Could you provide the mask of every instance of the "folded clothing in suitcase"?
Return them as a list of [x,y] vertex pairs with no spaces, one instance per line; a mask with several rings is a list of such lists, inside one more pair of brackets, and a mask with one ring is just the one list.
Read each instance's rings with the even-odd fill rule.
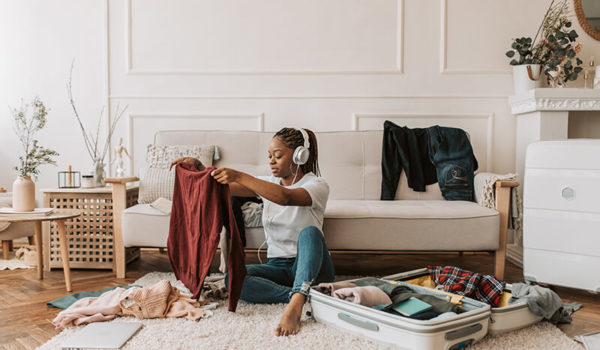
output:
[[[488,332],[492,335],[500,334],[519,329],[524,328],[541,321],[543,317],[535,314],[528,307],[526,301],[520,301],[510,305],[508,301],[511,297],[512,285],[506,284],[500,301],[497,307],[491,307],[490,322]],[[423,268],[415,270],[392,275],[383,277],[384,280],[397,281],[402,281],[406,283],[418,285],[427,288],[435,288],[436,286],[430,276],[427,268]],[[435,290],[438,292],[444,292]]]
[[[460,306],[453,303],[449,307],[445,296],[430,289],[409,284],[401,281],[394,284],[384,280],[371,278],[385,284],[380,286],[388,293],[393,288],[402,288],[406,294],[396,297],[391,293],[393,302],[401,302],[415,296],[430,304],[435,304],[433,309],[437,312],[444,312],[445,307],[458,312],[454,314],[448,313],[443,316],[423,320],[411,318],[385,311],[336,298],[326,294],[335,292],[314,286],[310,291],[309,302],[311,315],[316,321],[332,325],[343,330],[367,337],[377,342],[392,344],[404,349],[457,349],[476,342],[487,334],[490,314],[490,305],[468,298],[462,298]],[[358,279],[346,282],[364,286]],[[428,312],[423,312],[416,315],[422,315]]]

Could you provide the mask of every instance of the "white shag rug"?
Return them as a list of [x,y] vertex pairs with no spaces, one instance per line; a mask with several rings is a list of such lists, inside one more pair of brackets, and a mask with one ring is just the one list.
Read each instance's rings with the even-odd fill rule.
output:
[[[365,339],[316,322],[303,316],[301,330],[297,335],[285,337],[274,337],[274,330],[284,309],[285,304],[264,305],[239,302],[236,313],[227,312],[226,301],[223,301],[211,317],[196,322],[183,319],[160,319],[140,320],[130,317],[121,317],[110,322],[142,322],[143,328],[130,339],[122,349],[258,349],[262,350],[267,349],[389,349],[394,347],[380,344]],[[545,350],[549,349],[578,350],[584,349],[549,322],[541,322],[533,326],[495,337],[487,336],[469,348],[474,350],[491,349],[508,349]],[[170,280],[172,284],[184,292],[190,293],[180,281],[176,281],[173,273],[152,272],[137,280],[134,285],[149,286],[162,279]],[[65,330],[37,349],[59,349],[61,344],[72,334],[84,326]]]
[[29,266],[25,264],[23,260],[17,259],[15,257],[15,253],[11,251],[9,257],[11,258],[8,260],[0,259],[0,270],[4,270],[27,269],[34,268],[31,266]]

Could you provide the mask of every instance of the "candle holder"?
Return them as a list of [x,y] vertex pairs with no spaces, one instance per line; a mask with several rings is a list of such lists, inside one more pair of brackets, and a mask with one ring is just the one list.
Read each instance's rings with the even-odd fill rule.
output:
[[62,171],[58,172],[58,188],[81,188],[81,177],[79,171],[71,171],[70,166],[68,171]]

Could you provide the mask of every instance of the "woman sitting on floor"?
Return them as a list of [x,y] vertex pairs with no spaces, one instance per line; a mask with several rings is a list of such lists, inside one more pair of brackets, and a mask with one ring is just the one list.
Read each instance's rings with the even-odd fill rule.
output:
[[275,134],[270,143],[268,151],[268,159],[272,175],[255,177],[237,170],[226,168],[215,169],[212,174],[213,178],[221,184],[229,184],[231,195],[243,197],[260,196],[264,203],[262,221],[268,246],[267,255],[269,261],[265,264],[247,265],[247,273],[241,290],[241,299],[253,303],[288,303],[275,332],[276,336],[296,334],[299,330],[302,308],[308,294],[310,286],[324,282],[332,282],[334,278],[334,267],[321,230],[329,192],[329,185],[320,175],[318,164],[318,154],[317,141],[314,133],[307,129],[283,128]]

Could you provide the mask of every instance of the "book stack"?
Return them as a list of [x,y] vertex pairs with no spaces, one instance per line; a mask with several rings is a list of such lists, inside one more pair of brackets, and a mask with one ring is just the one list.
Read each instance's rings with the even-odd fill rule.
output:
[[22,217],[44,217],[49,215],[53,213],[54,208],[36,208],[32,211],[25,212],[17,211],[12,208],[6,207],[0,209],[0,217],[17,217],[15,216]]

